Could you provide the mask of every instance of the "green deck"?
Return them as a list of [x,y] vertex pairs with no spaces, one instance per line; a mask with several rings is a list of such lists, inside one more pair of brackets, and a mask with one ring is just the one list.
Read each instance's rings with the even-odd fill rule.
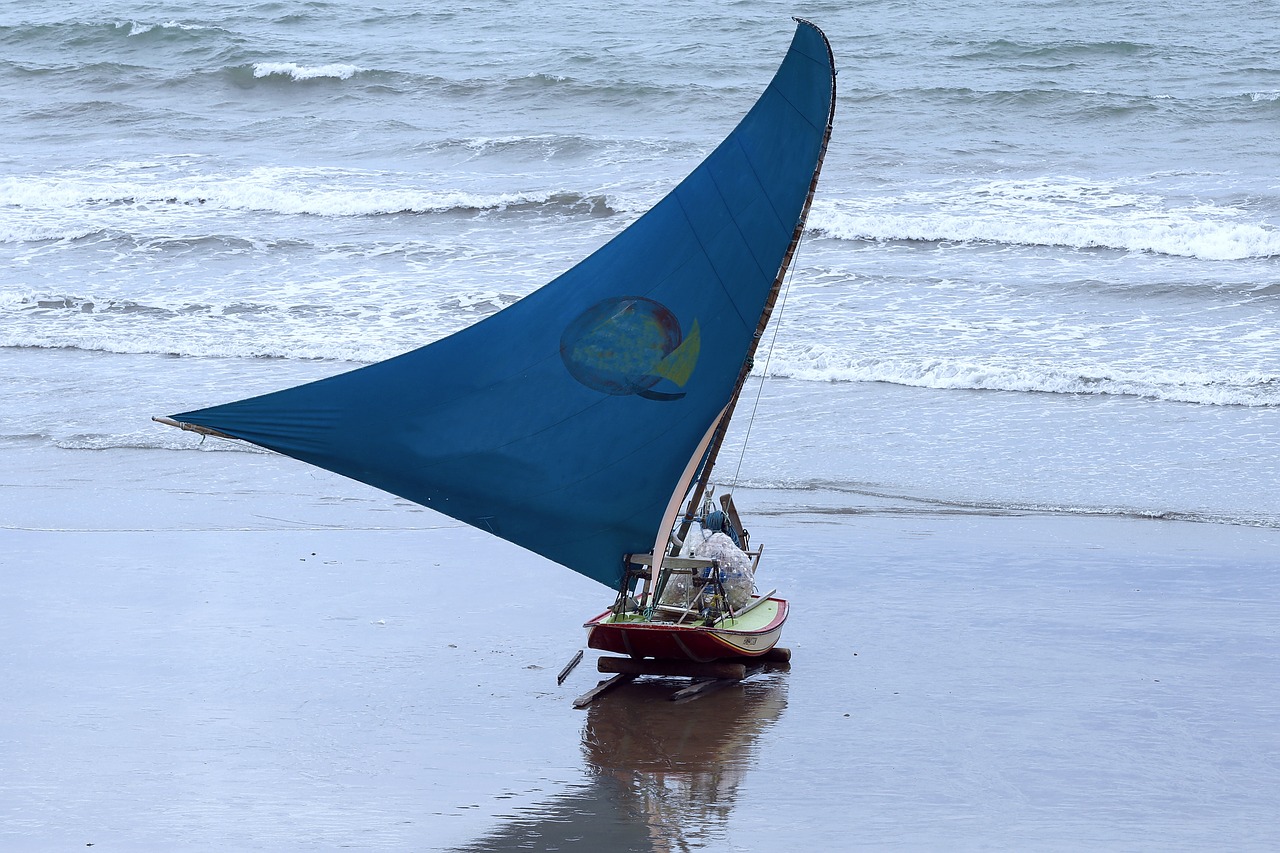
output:
[[[726,618],[716,623],[713,627],[724,630],[750,632],[759,630],[770,624],[777,616],[780,604],[775,599],[769,599],[755,607],[740,618]],[[652,624],[676,624],[680,617],[678,613],[655,611],[652,619],[646,620],[642,613],[611,614],[603,620],[603,624],[642,624],[648,622]],[[703,627],[702,619],[692,614],[679,623],[683,627]]]

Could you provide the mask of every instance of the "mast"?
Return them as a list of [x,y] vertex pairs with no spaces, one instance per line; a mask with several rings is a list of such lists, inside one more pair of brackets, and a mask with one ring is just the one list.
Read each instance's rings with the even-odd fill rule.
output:
[[[822,30],[810,21],[796,17],[794,21],[811,27],[821,35],[831,63],[832,73],[831,97],[827,120],[816,165],[805,201],[777,275],[770,290],[729,401],[717,424],[681,522],[679,539],[683,540],[686,536],[705,493],[720,449],[742,390],[754,364],[754,357],[769,321],[800,240],[816,190],[832,131],[836,100],[836,71],[830,44]],[[669,544],[668,527],[660,533],[661,550],[665,553]],[[678,496],[689,489],[689,480],[682,478],[675,491]]]

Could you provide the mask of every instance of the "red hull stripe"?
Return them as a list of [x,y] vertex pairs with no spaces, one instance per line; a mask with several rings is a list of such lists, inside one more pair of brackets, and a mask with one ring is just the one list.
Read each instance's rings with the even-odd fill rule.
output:
[[725,657],[757,656],[765,653],[777,643],[788,609],[785,600],[773,599],[779,603],[778,614],[766,625],[750,632],[665,623],[631,623],[607,624],[602,621],[611,616],[607,610],[587,623],[589,647],[636,657],[652,657],[662,659],[679,659],[706,662]]

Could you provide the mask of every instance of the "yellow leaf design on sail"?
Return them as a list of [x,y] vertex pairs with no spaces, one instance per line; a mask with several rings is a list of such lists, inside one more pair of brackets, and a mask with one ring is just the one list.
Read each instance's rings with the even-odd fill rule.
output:
[[678,386],[683,387],[692,375],[700,352],[700,330],[696,317],[686,339],[674,350],[658,363],[654,369],[654,373],[672,381]]

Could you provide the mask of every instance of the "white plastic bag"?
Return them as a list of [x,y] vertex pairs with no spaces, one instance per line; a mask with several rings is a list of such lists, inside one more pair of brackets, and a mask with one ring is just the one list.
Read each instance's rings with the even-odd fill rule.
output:
[[[724,533],[695,529],[690,531],[681,551],[681,556],[716,560],[730,607],[737,611],[750,601],[754,584],[752,574],[752,559],[735,545],[732,539]],[[672,572],[661,599],[661,604],[699,608],[707,602],[694,602],[693,597],[703,585],[692,583],[689,574]],[[704,599],[708,599],[716,591],[714,585],[707,583]],[[715,569],[709,568],[700,571],[699,578],[708,578]]]

